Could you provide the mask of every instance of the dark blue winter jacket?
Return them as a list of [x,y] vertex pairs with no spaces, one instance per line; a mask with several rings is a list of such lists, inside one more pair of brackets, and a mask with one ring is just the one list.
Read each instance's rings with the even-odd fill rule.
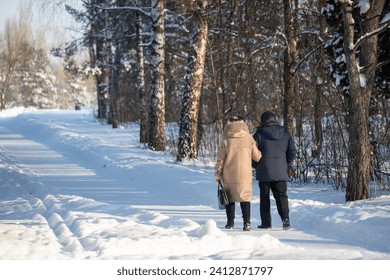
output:
[[277,123],[269,123],[259,128],[253,136],[262,155],[261,160],[256,165],[256,180],[263,182],[278,181],[288,181],[288,165],[296,158],[296,149],[294,141],[288,131]]

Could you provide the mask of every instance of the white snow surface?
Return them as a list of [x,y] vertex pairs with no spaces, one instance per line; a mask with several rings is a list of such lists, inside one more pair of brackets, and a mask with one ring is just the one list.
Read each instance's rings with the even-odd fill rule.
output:
[[236,227],[233,231],[224,229],[226,219],[224,211],[218,209],[216,198],[216,185],[213,173],[214,163],[204,164],[197,162],[179,163],[168,153],[150,151],[138,142],[139,126],[132,124],[116,130],[95,120],[91,110],[71,111],[21,109],[0,111],[0,259],[5,260],[241,260],[269,259],[274,260],[390,260],[390,195],[384,193],[373,199],[345,203],[343,192],[334,190],[331,186],[314,184],[307,185],[289,184],[290,213],[292,229],[287,231],[281,230],[281,223],[272,199],[273,229],[263,230],[255,228],[259,223],[259,194],[257,181],[253,181],[252,228],[250,232],[243,232],[240,207],[236,206]]

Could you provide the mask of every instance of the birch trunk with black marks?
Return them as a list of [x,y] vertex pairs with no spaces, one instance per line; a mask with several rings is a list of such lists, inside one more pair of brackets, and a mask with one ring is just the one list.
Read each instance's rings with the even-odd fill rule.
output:
[[165,37],[164,24],[165,0],[152,0],[151,18],[152,20],[152,45],[151,62],[152,66],[151,89],[149,112],[148,116],[149,118],[149,126],[148,145],[151,150],[158,151],[165,151],[165,83],[164,79],[165,75],[164,65],[165,61]]
[[191,52],[188,56],[188,61],[185,85],[182,101],[182,106],[180,120],[178,151],[177,159],[180,161],[184,159],[194,159],[198,157],[199,141],[199,121],[200,99],[201,95],[207,48],[208,38],[208,12],[209,0],[200,0],[196,2],[197,6],[195,12],[196,21],[198,25],[193,33],[192,38],[190,38],[191,44]]

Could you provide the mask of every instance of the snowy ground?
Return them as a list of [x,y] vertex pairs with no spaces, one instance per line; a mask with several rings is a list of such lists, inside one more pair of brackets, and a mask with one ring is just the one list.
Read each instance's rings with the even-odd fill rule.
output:
[[374,199],[345,203],[343,192],[333,190],[330,186],[320,185],[301,186],[289,184],[289,193],[292,229],[284,232],[273,201],[272,205],[273,230],[260,230],[255,227],[259,224],[259,200],[257,182],[253,181],[254,197],[252,205],[252,231],[243,233],[240,209],[236,208],[236,230],[224,230],[225,214],[216,205],[216,186],[213,175],[213,165],[194,163],[178,164],[166,153],[152,152],[142,147],[138,142],[138,127],[134,125],[116,130],[96,122],[90,111],[59,111],[16,110],[0,112],[0,260],[240,260],[390,260],[390,195],[383,194]]

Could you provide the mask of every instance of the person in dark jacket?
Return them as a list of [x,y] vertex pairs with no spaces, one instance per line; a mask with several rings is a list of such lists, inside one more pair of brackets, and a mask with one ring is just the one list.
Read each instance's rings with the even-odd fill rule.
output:
[[295,144],[290,134],[285,127],[278,124],[274,113],[270,111],[265,111],[261,117],[261,123],[256,132],[253,136],[262,155],[262,159],[255,165],[256,171],[256,178],[259,182],[260,194],[260,208],[261,224],[257,228],[267,229],[272,227],[270,208],[270,189],[275,199],[278,212],[283,224],[283,229],[288,230],[290,226],[289,209],[287,191],[288,171],[288,167],[296,156],[296,149]]

